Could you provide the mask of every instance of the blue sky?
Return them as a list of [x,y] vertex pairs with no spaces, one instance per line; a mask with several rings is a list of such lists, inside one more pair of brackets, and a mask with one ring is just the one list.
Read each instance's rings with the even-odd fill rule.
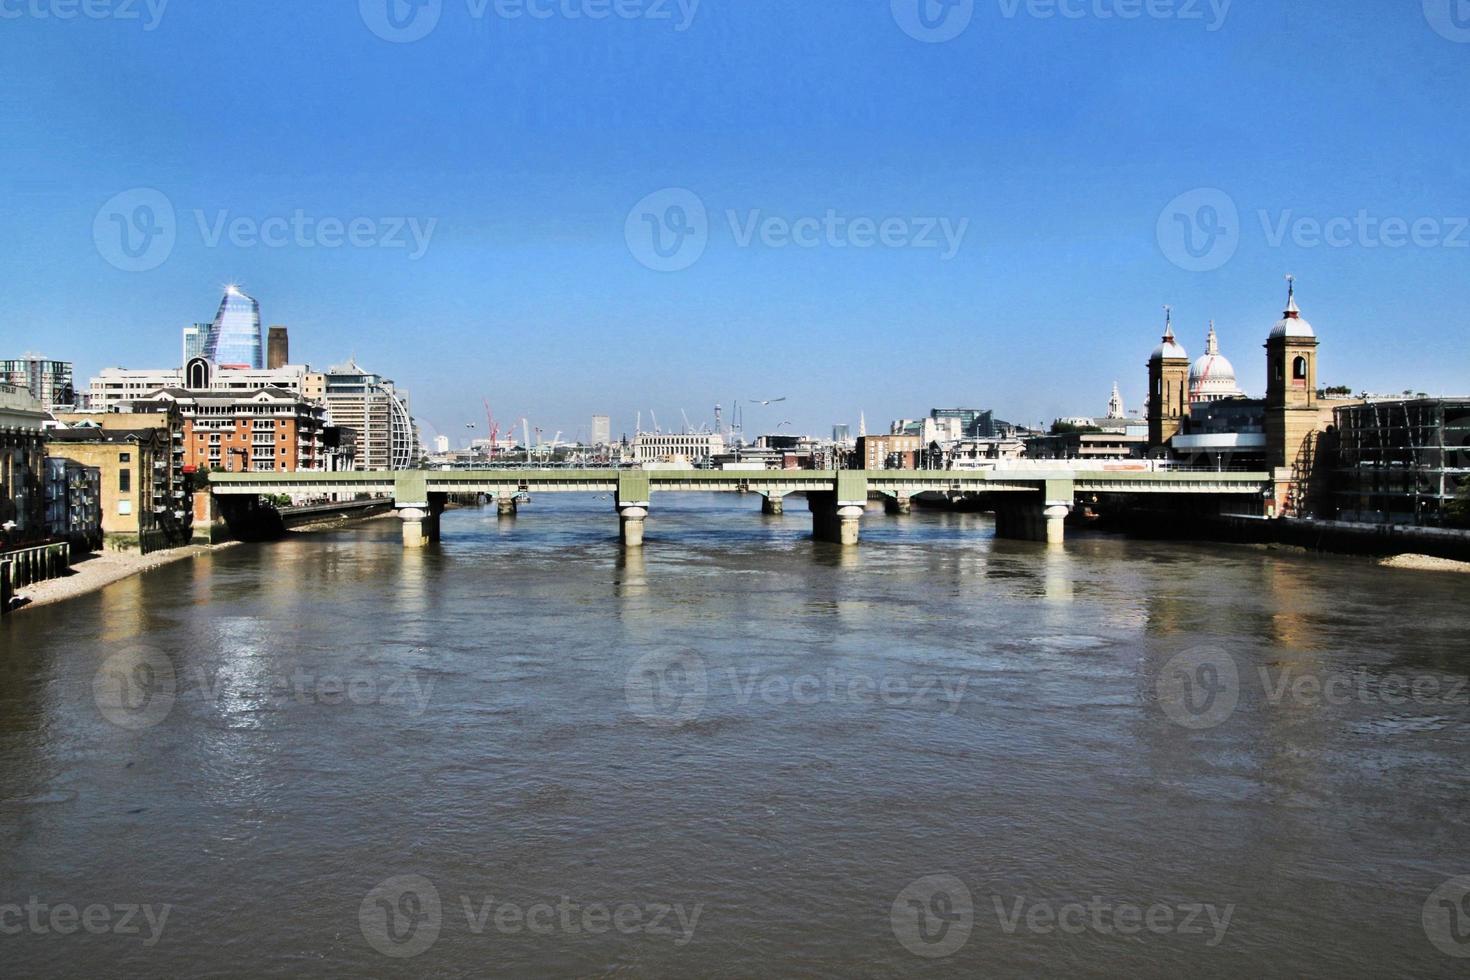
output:
[[[748,413],[748,427],[827,431],[865,411],[871,427],[936,406],[977,405],[1022,422],[1103,411],[1114,379],[1137,408],[1166,302],[1189,352],[1199,352],[1211,317],[1247,391],[1264,388],[1263,339],[1284,303],[1284,273],[1297,275],[1302,309],[1323,340],[1321,380],[1375,390],[1470,391],[1470,118],[1470,1],[1356,0],[1065,0],[979,0],[949,9],[934,0],[701,0],[448,0],[389,22],[383,0],[228,3],[94,0],[0,0],[0,130],[5,162],[0,209],[0,341],[74,361],[81,377],[107,365],[172,366],[182,325],[211,317],[225,282],[238,281],[261,301],[265,320],[291,327],[294,358],[321,367],[352,355],[408,388],[427,431],[461,437],[487,397],[498,415],[578,436],[596,411],[631,432],[635,411],[707,421],[716,402],[788,396],[786,404]],[[651,249],[653,229],[687,246],[665,261]]]

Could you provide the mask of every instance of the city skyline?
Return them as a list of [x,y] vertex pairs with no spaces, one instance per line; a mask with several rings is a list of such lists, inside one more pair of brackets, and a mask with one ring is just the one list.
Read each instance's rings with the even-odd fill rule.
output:
[[[0,304],[8,345],[75,361],[77,377],[170,350],[220,282],[239,281],[263,300],[268,321],[291,326],[300,361],[332,362],[352,353],[413,391],[427,428],[457,435],[487,397],[499,414],[571,431],[606,413],[621,433],[640,411],[704,417],[735,399],[792,395],[781,414],[747,421],[822,434],[834,424],[911,416],[937,404],[976,405],[1025,423],[1103,411],[1114,380],[1135,410],[1160,305],[1170,302],[1185,349],[1201,352],[1210,319],[1247,392],[1265,389],[1257,337],[1278,315],[1280,276],[1297,272],[1316,321],[1335,340],[1322,381],[1359,390],[1457,392],[1470,356],[1443,336],[1470,315],[1463,288],[1466,122],[1439,109],[1442,93],[1470,74],[1468,52],[1413,6],[1391,14],[1368,2],[1228,9],[1225,20],[1048,18],[979,6],[961,34],[937,44],[913,37],[885,4],[848,11],[705,3],[683,22],[472,19],[453,9],[422,40],[395,44],[350,10],[325,21],[283,8],[265,16],[170,7],[154,30],[105,21],[16,20],[3,42],[22,80],[8,120],[17,150],[8,186],[15,247],[48,271],[14,283]],[[146,86],[181,71],[197,79],[164,113],[104,91],[102,51],[142,69]],[[97,102],[40,109],[23,79],[42,63],[100,92]],[[282,64],[242,65],[227,84],[205,68],[206,39],[224,30],[242,47],[282,51]],[[853,54],[805,72],[801,45],[819,38]],[[518,110],[533,77],[558,116]],[[160,232],[138,258],[119,250],[118,233]],[[83,153],[67,135],[81,130],[124,152]],[[1266,79],[1286,69],[1296,80],[1290,105]],[[672,214],[684,214],[698,254],[683,249]],[[299,100],[302,84],[318,86],[326,101]],[[229,127],[214,126],[220,106],[234,106]],[[1333,70],[1345,51],[1362,71]],[[664,260],[639,230],[658,231]],[[966,85],[935,89],[935,73]],[[439,96],[486,91],[497,100]]]

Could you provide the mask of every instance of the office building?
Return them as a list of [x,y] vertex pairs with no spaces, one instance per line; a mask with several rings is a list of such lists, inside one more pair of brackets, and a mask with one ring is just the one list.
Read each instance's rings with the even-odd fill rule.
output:
[[260,370],[264,368],[261,321],[259,303],[232,284],[227,288],[204,344],[203,357],[222,367]]
[[203,356],[205,343],[209,333],[211,325],[206,323],[197,323],[186,327],[182,330],[182,358],[180,364],[186,364],[194,358]]
[[324,378],[324,398],[331,424],[352,429],[357,434],[355,467],[360,470],[405,470],[417,465],[421,454],[417,429],[409,410],[407,393],[397,390],[392,381],[363,369],[352,359],[345,364],[328,369]]
[[73,378],[73,366],[71,362],[51,360],[34,353],[26,353],[20,358],[0,361],[0,384],[6,384],[26,391],[40,402],[43,410],[48,411],[59,408],[71,408],[76,402]]
[[605,447],[611,443],[611,434],[610,417],[603,415],[594,415],[591,421],[590,441],[593,447]]
[[[239,369],[220,367],[201,357],[186,363],[184,370],[108,368],[90,380],[87,403],[89,411],[112,412],[123,409],[130,403],[165,388],[209,389],[244,394],[266,388],[279,388],[321,402],[321,397],[312,397],[312,374],[306,366],[290,365],[274,370]],[[322,388],[318,380],[317,391]]]

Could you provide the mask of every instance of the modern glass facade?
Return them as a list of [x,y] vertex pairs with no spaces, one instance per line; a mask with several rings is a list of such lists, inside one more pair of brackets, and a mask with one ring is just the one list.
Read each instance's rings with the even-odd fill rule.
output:
[[261,318],[258,302],[234,286],[229,286],[225,293],[204,345],[204,356],[220,366],[241,367],[260,370],[264,368]]

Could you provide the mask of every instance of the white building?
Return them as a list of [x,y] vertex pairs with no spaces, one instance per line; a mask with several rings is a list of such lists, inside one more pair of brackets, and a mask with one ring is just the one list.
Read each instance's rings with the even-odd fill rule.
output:
[[723,435],[716,433],[678,434],[657,434],[641,433],[635,439],[633,448],[635,461],[641,464],[670,462],[694,465],[706,463],[713,457],[725,453],[725,441]]
[[[213,367],[204,369],[205,375],[188,379],[185,369],[141,369],[107,368],[90,380],[87,407],[90,411],[105,412],[116,411],[124,404],[166,388],[208,389],[239,394],[270,388],[280,388],[302,397],[314,400],[308,389],[309,366],[289,365],[275,370],[263,370]],[[190,364],[201,364],[200,358]]]

